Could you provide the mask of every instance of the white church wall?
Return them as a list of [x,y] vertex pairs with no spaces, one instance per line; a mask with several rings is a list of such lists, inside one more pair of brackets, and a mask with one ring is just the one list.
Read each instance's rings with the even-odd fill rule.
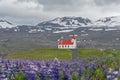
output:
[[58,45],[58,48],[63,49],[75,49],[76,47],[76,45]]

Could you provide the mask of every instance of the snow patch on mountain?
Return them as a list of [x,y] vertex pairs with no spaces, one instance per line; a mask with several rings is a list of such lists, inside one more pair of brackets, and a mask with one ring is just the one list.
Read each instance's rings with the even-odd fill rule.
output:
[[89,18],[75,17],[65,17],[59,18],[59,17],[52,20],[44,22],[38,24],[37,26],[51,27],[70,27],[68,28],[73,27],[82,27],[87,26],[91,24],[92,24],[91,20],[87,19]]
[[53,30],[50,28],[45,28],[45,30]]
[[105,31],[112,31],[117,30],[119,29],[115,29],[109,28],[111,29],[105,29]]
[[0,28],[12,28],[16,26],[14,25],[13,24],[9,22],[4,20],[0,20]]
[[99,27],[100,28],[91,28],[88,30],[93,31],[109,31],[120,30],[120,29],[112,27],[107,28],[103,28]]
[[74,30],[63,30],[59,31],[55,31],[52,33],[65,33],[73,31]]
[[100,27],[108,26],[109,27],[115,27],[120,26],[120,16],[111,16],[113,17],[108,17],[102,18],[98,20],[95,22],[94,23],[95,26]]
[[69,27],[72,26],[76,27],[80,26],[84,26],[92,23],[91,22],[89,19],[80,17],[63,17],[61,18],[57,18],[53,20],[49,21],[52,23],[55,23],[60,25],[63,26],[67,27],[68,25]]
[[88,30],[95,31],[102,31],[104,29],[95,29],[92,28]]
[[40,32],[44,32],[44,30],[40,29],[31,29],[31,30],[27,32],[29,33],[35,33]]

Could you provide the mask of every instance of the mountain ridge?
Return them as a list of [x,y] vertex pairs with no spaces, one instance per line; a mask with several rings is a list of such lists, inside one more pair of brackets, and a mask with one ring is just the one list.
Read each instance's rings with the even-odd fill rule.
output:
[[54,19],[46,21],[41,22],[37,24],[34,26],[30,25],[32,26],[28,25],[15,25],[5,20],[0,20],[0,29],[4,30],[5,32],[6,30],[9,31],[9,29],[11,33],[11,31],[16,32],[26,32],[31,33],[44,32],[49,31],[49,32],[51,31],[53,33],[61,33],[74,31],[76,29],[80,27],[96,28],[107,28],[105,27],[109,28],[113,27],[114,28],[120,28],[119,25],[120,27],[120,16],[112,16],[110,17],[106,17],[99,19],[95,21],[89,20],[91,19],[80,17],[58,17]]
[[16,26],[6,20],[0,20],[0,28],[12,28]]
[[79,26],[84,26],[89,24],[87,23],[92,23],[90,19],[86,18],[78,17],[63,17],[59,18],[59,17],[52,20],[47,21],[39,23],[37,26],[43,26],[43,25],[47,26],[51,26],[52,25],[57,27],[61,27],[72,26],[76,26],[74,27]]
[[97,20],[94,25],[99,27],[103,26],[114,27],[120,26],[120,16],[112,16],[110,17],[105,17]]

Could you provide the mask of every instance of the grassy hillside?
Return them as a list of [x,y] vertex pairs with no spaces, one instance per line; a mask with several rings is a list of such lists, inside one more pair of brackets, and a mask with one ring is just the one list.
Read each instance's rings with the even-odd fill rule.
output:
[[120,50],[119,49],[113,50],[115,49],[107,49],[100,51],[102,50],[96,49],[80,49],[79,48],[78,53],[79,58],[93,58],[104,57],[102,58],[114,57],[119,58],[120,56]]
[[[18,53],[14,53],[9,56],[12,57],[14,59],[29,59],[44,60],[51,60],[55,58],[57,58],[61,60],[68,60],[72,59],[72,51],[67,49],[60,49],[46,48],[42,48],[38,49],[27,51],[22,52]],[[120,50],[115,50],[107,49],[103,51],[96,49],[78,49],[78,57],[81,58],[91,58],[106,57],[120,57]],[[8,56],[5,57],[8,58]]]
[[[61,60],[67,60],[72,59],[72,54],[71,50],[63,49],[55,49],[41,48],[42,49],[38,49],[27,51],[26,51],[19,53],[14,53],[9,56],[12,57],[14,59],[34,59],[39,60],[37,59],[42,60],[50,60],[56,58],[60,59]],[[6,59],[8,57],[7,55]]]
[[79,58],[90,58],[103,57],[107,56],[107,54],[103,51],[101,51],[97,49],[80,49],[79,48],[78,53]]

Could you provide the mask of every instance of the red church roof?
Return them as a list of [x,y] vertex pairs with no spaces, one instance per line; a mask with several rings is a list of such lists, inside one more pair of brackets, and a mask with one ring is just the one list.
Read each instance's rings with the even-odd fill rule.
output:
[[59,40],[59,45],[73,45],[73,42],[70,40],[61,40],[60,42]]

